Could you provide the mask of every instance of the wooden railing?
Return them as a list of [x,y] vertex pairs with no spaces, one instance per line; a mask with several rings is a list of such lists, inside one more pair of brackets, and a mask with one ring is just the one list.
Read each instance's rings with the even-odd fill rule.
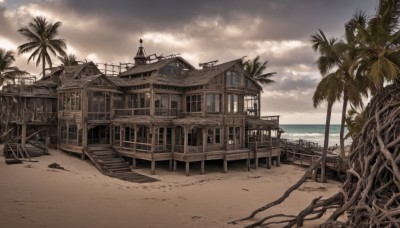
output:
[[113,109],[114,111],[114,115],[117,117],[136,116],[134,115],[150,115],[150,108],[128,108],[126,109]]
[[178,114],[178,112],[177,108],[155,108],[155,115],[168,116],[177,116]]
[[110,112],[88,112],[87,117],[88,115],[88,120],[110,120]]

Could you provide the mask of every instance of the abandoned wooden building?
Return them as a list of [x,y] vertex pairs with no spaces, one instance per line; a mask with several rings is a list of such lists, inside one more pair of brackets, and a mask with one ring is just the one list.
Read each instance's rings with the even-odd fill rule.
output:
[[19,140],[23,146],[33,137],[43,140],[47,146],[53,143],[61,150],[79,154],[83,157],[88,156],[91,147],[109,147],[130,162],[131,166],[135,169],[138,160],[150,161],[151,173],[155,175],[156,161],[169,161],[171,170],[176,170],[178,161],[184,163],[188,175],[191,162],[201,162],[201,173],[205,173],[205,162],[211,160],[221,160],[226,173],[229,160],[247,160],[247,167],[253,159],[256,166],[262,157],[270,168],[273,158],[279,166],[280,150],[276,140],[279,123],[279,116],[261,117],[261,107],[260,94],[263,88],[244,71],[242,58],[220,64],[213,62],[202,64],[202,69],[197,69],[180,56],[173,56],[153,59],[147,58],[142,42],[134,59],[136,64],[117,76],[104,75],[92,62],[71,66],[64,66],[53,69],[46,77],[31,83],[25,82],[4,86],[0,96],[2,107],[1,113],[3,136],[9,140]]

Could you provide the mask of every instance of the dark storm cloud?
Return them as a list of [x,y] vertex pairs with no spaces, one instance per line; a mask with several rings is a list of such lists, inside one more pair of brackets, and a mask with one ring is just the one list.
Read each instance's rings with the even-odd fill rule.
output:
[[[324,121],[325,105],[314,110],[311,99],[313,92],[320,78],[315,62],[317,55],[311,50],[310,37],[321,28],[328,37],[334,36],[340,38],[343,34],[343,26],[357,9],[366,10],[368,15],[373,14],[378,0],[224,0],[185,1],[181,0],[148,0],[144,1],[130,0],[97,1],[91,0],[6,0],[5,4],[0,3],[0,36],[10,41],[15,45],[19,45],[26,41],[16,30],[27,24],[33,16],[43,13],[52,22],[57,20],[64,22],[60,31],[60,37],[65,39],[71,51],[81,60],[88,58],[105,63],[132,62],[138,47],[138,38],[144,38],[144,44],[147,54],[157,53],[166,55],[179,53],[196,67],[201,62],[216,60],[220,63],[245,56],[249,59],[259,55],[262,61],[269,60],[267,72],[276,71],[275,84],[264,86],[262,111],[270,113],[279,113],[296,118],[292,113],[317,113],[321,119],[311,120],[316,123]],[[27,57],[19,56],[15,64],[34,73],[41,71],[32,63],[24,67]]]
[[103,1],[61,0],[63,7],[84,15],[92,15],[103,18],[103,23],[115,26],[122,30],[129,29],[152,29],[160,31],[172,30],[177,31],[181,31],[184,26],[196,20],[200,19],[217,17],[221,18],[222,25],[236,24],[242,17],[253,18],[260,18],[263,20],[259,31],[254,34],[248,34],[251,38],[274,39],[280,39],[284,37],[287,39],[296,39],[299,37],[307,37],[318,29],[322,28],[329,31],[335,31],[345,23],[352,15],[356,9],[370,10],[368,13],[373,12],[376,2],[375,0],[355,0],[349,1],[341,0],[337,1],[323,0],[305,0],[301,1],[289,0],[274,0],[270,1],[254,0],[247,1],[239,0],[227,0],[217,1],[213,0],[191,1],[172,0],[168,1],[157,0],[141,1],[120,0],[108,1]]

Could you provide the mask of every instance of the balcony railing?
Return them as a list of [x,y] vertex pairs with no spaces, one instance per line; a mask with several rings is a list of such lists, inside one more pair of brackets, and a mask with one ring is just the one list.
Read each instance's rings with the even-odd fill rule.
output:
[[110,113],[108,112],[88,112],[88,120],[110,120]]
[[115,116],[118,117],[122,117],[138,115],[150,115],[150,108],[129,108],[125,109],[114,109]]
[[177,108],[156,108],[155,111],[155,115],[168,116],[176,116],[178,115],[178,111]]
[[48,123],[56,123],[57,112],[25,112],[23,116],[16,117],[12,117],[12,118],[16,118],[19,121],[35,122]]

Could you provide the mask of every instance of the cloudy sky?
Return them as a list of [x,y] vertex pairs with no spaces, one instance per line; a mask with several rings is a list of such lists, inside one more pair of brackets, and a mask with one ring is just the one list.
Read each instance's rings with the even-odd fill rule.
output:
[[[60,37],[66,40],[68,47],[68,52],[76,55],[78,59],[104,63],[132,62],[138,46],[138,40],[142,37],[147,54],[179,54],[193,65],[198,67],[198,63],[216,60],[223,62],[243,57],[252,58],[260,54],[261,59],[269,61],[267,71],[276,72],[275,84],[264,86],[262,97],[262,115],[280,115],[282,124],[299,123],[312,123],[317,124],[325,122],[325,104],[316,109],[313,108],[311,98],[317,83],[321,78],[315,64],[317,56],[311,49],[310,35],[315,34],[321,28],[327,36],[342,37],[344,25],[351,17],[356,10],[362,10],[371,16],[375,11],[378,0],[209,0],[193,1],[171,0],[115,0],[111,1],[77,0],[0,0],[0,48],[15,51],[19,45],[27,41],[16,30],[26,25],[35,16],[46,16],[51,22],[62,21]],[[28,55],[17,56],[15,66],[37,75],[40,71],[33,63],[27,64]],[[340,123],[341,106],[338,102],[334,108],[332,118],[333,123]]]

